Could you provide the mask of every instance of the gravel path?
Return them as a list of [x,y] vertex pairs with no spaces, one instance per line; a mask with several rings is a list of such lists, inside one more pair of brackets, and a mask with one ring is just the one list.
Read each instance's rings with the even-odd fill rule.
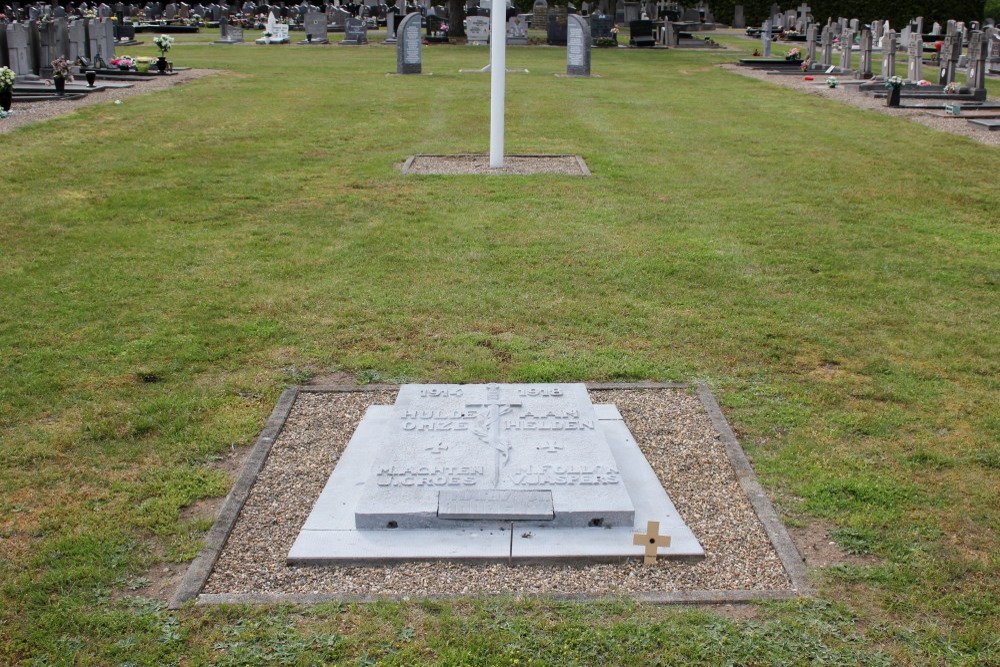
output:
[[[884,114],[903,117],[936,130],[968,137],[980,143],[993,146],[1000,145],[1000,132],[991,131],[971,125],[966,121],[969,116],[961,117],[946,117],[941,114],[942,109],[931,110],[896,108],[887,107],[884,99],[877,99],[860,91],[853,85],[843,83],[836,88],[829,88],[825,83],[828,75],[820,73],[810,73],[814,81],[805,81],[804,76],[788,75],[768,75],[766,71],[753,69],[732,64],[723,64],[723,68],[747,77],[764,80],[789,88],[839,101],[856,107],[868,109]],[[847,79],[844,75],[836,75],[842,82]],[[988,102],[995,103],[1000,102],[995,98],[990,98]],[[910,103],[903,97],[903,104]],[[928,104],[936,101],[927,99]]]
[[637,562],[583,566],[429,563],[411,563],[373,567],[286,567],[284,558],[368,404],[391,404],[395,393],[300,393],[203,592],[241,594],[263,593],[324,594],[362,598],[484,594],[581,594],[596,595],[690,591],[787,590],[793,587],[734,474],[719,436],[698,399],[682,390],[659,389],[592,391],[595,403],[615,403],[676,506],[706,551],[707,557],[698,563],[661,561],[650,568]]
[[[70,113],[81,107],[95,104],[110,103],[136,95],[143,94],[180,84],[190,80],[218,73],[219,70],[191,69],[177,72],[174,76],[151,77],[147,80],[136,82],[131,88],[109,89],[88,94],[85,98],[73,100],[30,102],[14,102],[11,110],[16,113],[8,117],[0,119],[0,133],[9,132],[18,127]],[[76,81],[83,81],[83,76]]]

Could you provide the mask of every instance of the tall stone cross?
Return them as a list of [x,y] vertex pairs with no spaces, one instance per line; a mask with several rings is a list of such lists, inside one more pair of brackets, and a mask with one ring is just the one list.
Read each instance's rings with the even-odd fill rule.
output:
[[487,393],[486,401],[482,403],[466,403],[466,408],[486,408],[485,412],[479,414],[476,424],[472,429],[473,433],[485,444],[494,449],[494,475],[493,484],[494,488],[498,487],[501,468],[509,462],[512,448],[510,442],[501,438],[501,417],[511,412],[514,407],[521,407],[521,402],[502,402],[500,398],[500,386],[496,384],[490,384],[486,387]]

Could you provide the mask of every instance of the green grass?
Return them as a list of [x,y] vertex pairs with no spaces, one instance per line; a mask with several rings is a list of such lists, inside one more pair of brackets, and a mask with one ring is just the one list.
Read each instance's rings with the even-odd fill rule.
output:
[[[713,66],[737,54],[594,50],[595,79],[569,80],[550,76],[566,67],[563,49],[511,48],[508,65],[532,70],[508,79],[507,152],[583,154],[595,177],[402,177],[393,166],[412,153],[486,152],[488,144],[488,79],[456,71],[487,64],[486,47],[431,47],[424,50],[426,77],[393,77],[395,51],[382,48],[191,46],[170,52],[175,64],[223,69],[220,75],[19,129],[0,138],[5,190],[0,307],[0,663],[73,664],[377,664],[631,664],[647,662],[710,664],[988,664],[1000,660],[998,615],[998,281],[996,149],[904,121],[733,75]],[[762,606],[755,620],[729,620],[709,612],[613,602],[590,604],[493,599],[292,608],[191,608],[169,613],[154,601],[127,597],[158,563],[191,559],[207,526],[180,513],[198,499],[225,494],[230,481],[210,463],[253,440],[283,387],[335,370],[369,381],[708,380],[787,521],[829,524],[843,549],[874,556],[873,564],[814,571],[817,599]]]

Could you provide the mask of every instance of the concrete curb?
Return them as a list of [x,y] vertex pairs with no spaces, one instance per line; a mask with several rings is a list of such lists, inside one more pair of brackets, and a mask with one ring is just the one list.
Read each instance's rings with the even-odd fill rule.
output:
[[719,433],[726,447],[728,456],[741,486],[750,501],[796,590],[805,595],[811,595],[812,591],[808,583],[806,569],[803,559],[779,517],[764,489],[758,480],[752,467],[713,394],[705,383],[698,383],[698,396],[708,412],[714,426]]
[[[408,597],[351,597],[328,594],[295,594],[273,593],[245,594],[201,594],[202,590],[235,524],[252,487],[288,417],[299,393],[397,391],[398,385],[356,385],[297,386],[284,392],[266,423],[205,541],[205,547],[190,565],[180,585],[167,606],[175,610],[194,598],[198,605],[223,604],[314,604],[326,602],[371,602],[377,599],[404,600]],[[791,599],[811,594],[804,562],[768,497],[714,396],[704,382],[697,385],[698,398],[708,413],[725,446],[729,461],[792,582],[792,590],[701,590],[625,595],[637,601],[655,604],[730,604],[766,600]],[[691,385],[681,382],[636,382],[632,383],[585,383],[589,390],[689,389]],[[575,601],[594,601],[624,597],[607,595],[563,594],[537,597]],[[429,599],[450,599],[461,596],[425,596]]]
[[283,392],[254,445],[240,473],[225,500],[215,522],[205,538],[205,546],[189,567],[175,593],[168,603],[168,609],[177,609],[190,599],[197,597],[203,588],[235,524],[254,483],[287,419],[298,393],[298,388],[290,388]]

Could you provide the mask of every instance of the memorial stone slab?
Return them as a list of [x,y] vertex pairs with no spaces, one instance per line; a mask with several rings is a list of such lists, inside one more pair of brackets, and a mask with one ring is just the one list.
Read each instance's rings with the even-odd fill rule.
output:
[[489,17],[483,16],[474,16],[467,19],[466,24],[467,45],[476,46],[488,43],[490,34],[491,22]]
[[570,76],[589,77],[591,73],[591,41],[590,32],[586,24],[586,20],[578,15],[569,15],[567,29],[567,65],[566,74]]
[[116,41],[114,31],[114,22],[109,19],[98,19],[98,28],[102,44],[102,57],[109,61],[115,57]]
[[744,12],[744,5],[734,5],[734,13],[733,28],[742,29],[746,27]]
[[533,5],[532,10],[532,20],[531,27],[535,29],[545,29],[548,24],[548,4],[546,0],[536,0]]
[[329,44],[328,31],[327,14],[318,12],[310,12],[305,14],[303,26],[307,39],[300,43],[313,44]]
[[528,23],[523,16],[518,15],[510,18],[507,23],[506,38],[508,46],[515,46],[526,45],[529,43],[528,36]]
[[919,33],[912,33],[907,50],[908,54],[907,77],[908,81],[915,82],[921,80],[922,76],[922,67],[923,43]]
[[568,14],[565,7],[551,8],[548,14],[548,21],[546,43],[552,45],[562,46],[566,44]]
[[890,77],[895,75],[896,67],[896,35],[894,31],[890,30],[884,36],[883,41],[882,62],[880,75],[882,79],[886,80]]
[[872,64],[872,56],[873,42],[872,33],[868,30],[863,30],[861,35],[859,67],[856,73],[856,78],[861,79],[869,79],[873,77]]
[[[287,557],[289,563],[314,564],[432,559],[528,559],[617,560],[643,556],[643,546],[634,544],[634,529],[658,520],[672,540],[663,557],[701,557],[705,553],[677,511],[613,405],[593,405],[583,384],[403,385],[393,405],[369,408],[342,455]],[[576,22],[574,30],[587,37],[586,26]],[[511,540],[514,535],[531,535],[533,539]]]
[[71,22],[67,29],[67,57],[72,63],[81,57],[87,58],[87,48],[86,31],[84,22],[79,20]]
[[9,66],[19,77],[31,75],[32,73],[28,42],[29,36],[28,29],[21,23],[9,23],[6,27],[7,45]]
[[422,70],[422,41],[420,32],[421,28],[421,18],[419,14],[413,13],[404,17],[396,30],[397,40],[397,74],[420,74]]
[[368,44],[367,33],[368,25],[365,20],[352,17],[346,20],[345,27],[345,39],[339,42],[344,45],[364,45]]

